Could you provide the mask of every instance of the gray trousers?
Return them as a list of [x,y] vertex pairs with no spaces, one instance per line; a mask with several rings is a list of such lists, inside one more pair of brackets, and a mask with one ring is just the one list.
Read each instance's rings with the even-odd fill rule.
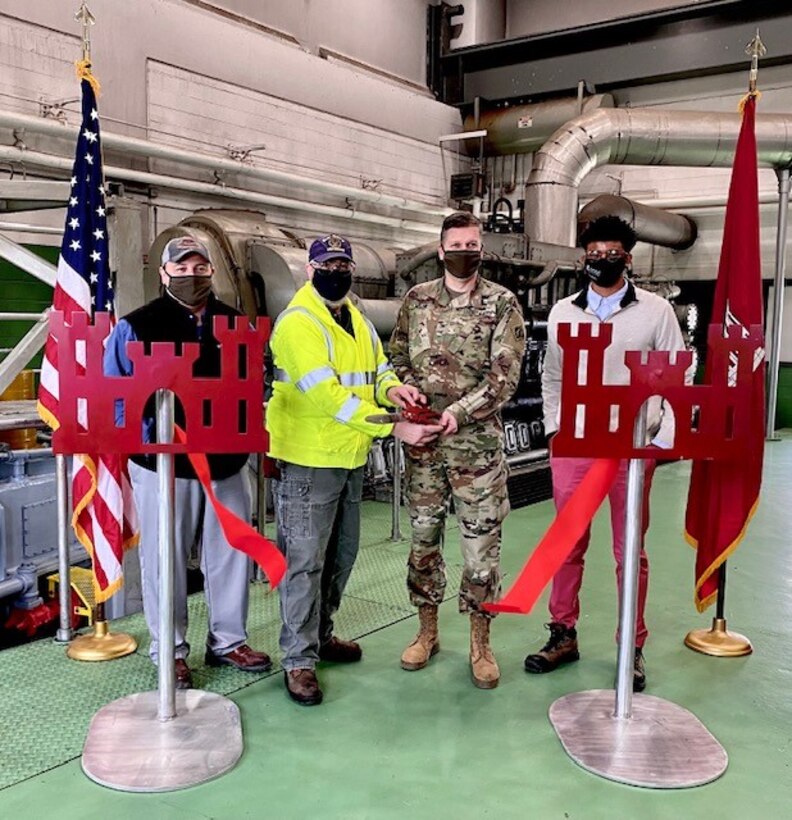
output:
[[[230,546],[223,535],[217,518],[198,480],[176,478],[175,483],[174,528],[175,532],[174,585],[175,658],[186,658],[190,648],[186,638],[188,617],[187,604],[187,562],[194,544],[200,547],[200,562],[208,611],[208,626],[207,647],[216,654],[225,655],[246,642],[246,625],[251,571],[250,562],[246,555]],[[159,602],[158,595],[159,573],[158,542],[158,479],[156,473],[130,462],[129,470],[141,526],[139,551],[141,568],[144,613],[151,636],[150,656],[156,664],[158,655]],[[213,488],[220,502],[243,520],[249,521],[251,513],[250,491],[246,473],[244,469],[229,478],[213,482]]]
[[287,560],[287,572],[279,587],[282,624],[280,642],[283,669],[313,668],[318,660],[319,647],[330,639],[333,633],[333,616],[338,608],[358,552],[360,531],[360,507],[363,479],[363,467],[352,470],[337,468],[313,468],[281,463],[281,478],[273,483],[278,545]]

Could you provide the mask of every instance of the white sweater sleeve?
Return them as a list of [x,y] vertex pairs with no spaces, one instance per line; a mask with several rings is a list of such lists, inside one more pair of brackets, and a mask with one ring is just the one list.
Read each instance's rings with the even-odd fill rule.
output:
[[562,353],[557,340],[558,315],[555,309],[552,309],[548,318],[548,340],[542,372],[542,387],[543,411],[545,432],[548,436],[558,430],[559,422],[562,364]]
[[[663,306],[657,326],[655,342],[655,349],[676,352],[686,350],[680,327],[671,303],[665,302]],[[675,418],[672,410],[666,402],[662,400],[661,405],[660,427],[652,438],[652,443],[664,448],[669,448],[673,446],[675,433]],[[685,380],[687,384],[692,384],[694,374],[692,364],[691,368],[687,371]]]

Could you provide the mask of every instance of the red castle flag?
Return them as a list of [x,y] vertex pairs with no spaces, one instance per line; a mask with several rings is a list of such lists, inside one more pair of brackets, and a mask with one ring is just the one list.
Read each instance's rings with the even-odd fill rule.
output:
[[[91,317],[96,310],[113,312],[113,294],[108,256],[109,251],[99,124],[95,96],[95,79],[86,63],[78,63],[82,92],[82,121],[78,137],[63,239],[58,265],[53,301],[53,309],[63,311],[68,322],[70,315],[84,313]],[[96,603],[105,602],[123,583],[123,552],[137,541],[137,520],[125,458],[117,454],[83,454],[74,457],[72,485],[74,511],[72,521],[77,537],[92,558]],[[55,431],[60,427],[58,351],[55,339],[51,334],[45,346],[38,403],[39,414]]]
[[[737,547],[758,504],[762,471],[764,443],[764,389],[765,373],[764,350],[757,352],[753,364],[751,444],[749,457],[744,461],[697,461],[693,463],[686,514],[686,537],[697,550],[695,600],[698,610],[703,611],[716,600],[719,568]],[[711,323],[721,328],[724,336],[728,327],[736,325],[742,328],[744,337],[752,325],[761,327],[763,319],[760,252],[757,157],[755,130],[755,96],[749,95],[745,101],[742,123],[736,149],[726,210],[722,246]],[[705,370],[705,382],[710,383],[712,357],[708,353]]]

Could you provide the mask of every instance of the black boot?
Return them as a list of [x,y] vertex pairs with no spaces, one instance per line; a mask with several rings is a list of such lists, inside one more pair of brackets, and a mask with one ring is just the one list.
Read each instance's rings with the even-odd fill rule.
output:
[[524,665],[526,672],[533,673],[546,673],[554,670],[560,665],[579,660],[576,629],[567,627],[562,624],[553,622],[545,625],[551,632],[550,638],[545,645],[538,653],[529,655],[525,658]]
[[646,685],[645,665],[642,650],[640,647],[636,647],[634,661],[633,690],[635,692],[641,692],[645,689]]

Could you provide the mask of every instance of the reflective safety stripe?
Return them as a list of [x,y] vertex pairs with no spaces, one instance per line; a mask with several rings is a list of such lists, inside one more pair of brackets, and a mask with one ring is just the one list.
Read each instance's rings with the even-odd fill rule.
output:
[[332,361],[334,357],[334,348],[332,338],[328,330],[317,317],[304,307],[296,306],[283,311],[278,318],[273,329],[273,337],[279,324],[284,317],[292,313],[298,312],[307,316],[321,330],[324,335],[328,351],[328,358]]
[[377,372],[377,376],[380,377],[392,369],[389,362],[387,360],[378,366]]
[[363,386],[375,383],[376,374],[372,372],[352,372],[350,373],[344,373],[339,375],[338,378],[341,385],[347,387],[356,387]]
[[374,326],[370,320],[361,312],[361,316],[367,326],[372,341],[374,356],[376,361],[378,350],[379,340],[379,336]]
[[331,367],[323,366],[308,373],[299,379],[295,384],[298,390],[304,393],[318,384],[328,379],[335,377],[335,372]]
[[350,420],[359,406],[361,405],[362,401],[358,396],[352,396],[346,400],[335,416],[335,420],[345,424]]
[[279,368],[274,368],[274,380],[276,381],[290,383],[291,380],[287,372]]

